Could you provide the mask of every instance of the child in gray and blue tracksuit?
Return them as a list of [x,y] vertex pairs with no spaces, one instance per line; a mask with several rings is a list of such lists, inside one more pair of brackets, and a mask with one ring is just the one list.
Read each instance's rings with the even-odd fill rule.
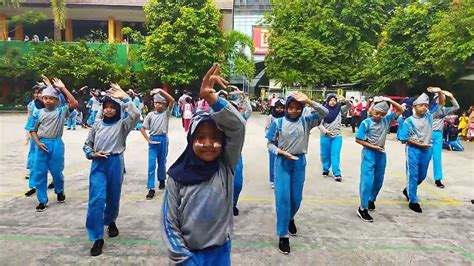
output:
[[[277,221],[276,226],[276,232],[279,237],[279,251],[284,254],[290,254],[290,249],[288,231],[291,235],[295,235],[297,231],[294,221],[294,217],[299,209],[302,199],[303,188],[305,177],[306,160],[305,155],[307,152],[310,130],[318,125],[323,118],[328,114],[328,110],[323,106],[313,101],[309,100],[307,96],[301,93],[296,93],[289,97],[286,102],[285,109],[285,117],[278,118],[271,124],[267,134],[268,144],[268,148],[277,156],[275,164],[275,192]],[[313,108],[313,112],[307,116],[302,116],[304,104],[308,104]]]
[[67,130],[75,130],[76,128],[77,120],[76,122],[77,114],[77,110],[75,109],[73,110],[72,110],[67,118]]
[[[124,171],[123,154],[126,148],[126,139],[131,130],[133,130],[140,118],[139,110],[135,106],[127,94],[117,84],[112,84],[112,87],[104,98],[102,103],[103,109],[103,118],[95,123],[90,130],[87,138],[83,147],[87,159],[92,160],[89,181],[89,198],[86,222],[86,227],[90,240],[95,242],[90,252],[92,256],[97,256],[102,253],[104,229],[104,225],[108,226],[108,231],[109,237],[116,237],[119,233],[116,222],[119,213],[120,197]],[[128,116],[123,119],[122,112],[127,112]]]
[[[422,211],[421,207],[418,202],[417,191],[417,187],[423,182],[426,177],[429,164],[432,154],[432,136],[433,120],[432,115],[439,107],[439,105],[435,105],[430,111],[429,106],[429,97],[424,93],[413,102],[413,108],[414,112],[412,116],[408,118],[404,121],[403,128],[401,133],[400,140],[402,143],[406,143],[406,168],[408,184],[403,193],[409,202],[409,208],[414,211],[421,213]],[[428,88],[430,92],[438,93],[439,96],[444,98],[444,96],[439,88]]]
[[342,96],[338,96],[331,93],[327,97],[323,105],[329,112],[327,116],[323,119],[318,127],[321,132],[320,141],[320,154],[322,166],[323,176],[328,177],[331,166],[335,181],[342,182],[342,176],[340,168],[340,157],[342,145],[342,121],[341,114],[346,113],[351,107],[350,102],[345,100]]
[[231,240],[233,229],[233,216],[232,212],[234,171],[240,156],[245,136],[245,122],[241,114],[230,104],[224,99],[218,97],[213,88],[214,82],[218,82],[223,88],[226,82],[218,76],[218,65],[214,64],[204,78],[201,87],[201,97],[205,99],[213,109],[211,113],[196,114],[191,123],[187,136],[187,146],[185,150],[168,171],[166,191],[164,195],[161,219],[161,235],[169,254],[170,264],[189,265],[230,265]]
[[[145,118],[140,131],[149,145],[148,162],[148,176],[147,187],[149,191],[146,197],[149,200],[153,198],[155,194],[155,179],[157,178],[159,182],[159,189],[165,189],[166,169],[166,159],[168,152],[168,148],[169,140],[167,135],[168,131],[169,120],[171,116],[174,100],[172,96],[160,89],[156,89],[152,91],[155,110],[149,113]],[[149,137],[145,130],[149,130]]]
[[[32,174],[34,162],[34,154],[36,145],[32,137],[30,136],[28,130],[29,144],[29,148],[27,158],[26,167],[28,171],[25,178],[30,179],[28,183],[29,189],[24,195],[28,197],[34,195],[36,192],[33,176]],[[42,90],[47,87],[44,85],[38,84],[33,87],[34,93],[34,99],[27,105],[28,119],[29,120],[33,113],[38,112],[36,111],[45,107],[41,99]]]
[[[246,122],[252,113],[252,108],[249,101],[246,97],[243,91],[238,90],[238,88],[234,86],[230,86],[234,88],[234,90],[229,96],[233,98],[230,102],[241,114]],[[237,206],[238,200],[243,187],[243,159],[242,155],[241,155],[235,170],[234,177],[234,190],[233,203],[234,201],[233,212],[234,216],[239,216],[239,210]]]
[[[54,85],[46,87],[42,92],[42,100],[45,107],[41,109],[37,109],[30,117],[26,127],[29,131],[36,145],[34,154],[33,177],[39,203],[36,209],[39,213],[46,209],[48,203],[47,188],[47,173],[50,172],[53,178],[55,192],[57,195],[57,200],[60,204],[65,201],[63,169],[64,171],[64,144],[62,140],[64,122],[70,111],[77,107],[77,102],[72,95],[66,88],[60,79],[53,79]],[[60,102],[60,91],[66,95],[69,105],[59,106]]]
[[435,184],[440,188],[444,188],[444,184],[441,182],[443,178],[442,161],[443,134],[444,122],[444,118],[449,115],[453,114],[458,111],[460,107],[458,103],[452,94],[452,93],[446,91],[442,91],[444,95],[449,97],[453,106],[451,107],[445,107],[441,105],[439,99],[438,95],[434,96],[435,105],[440,105],[436,109],[432,115],[433,117],[433,131],[432,140],[433,144],[432,148],[433,154],[432,153],[433,167],[434,176]]
[[[273,122],[275,120],[284,116],[285,114],[285,103],[283,99],[278,99],[275,103],[273,108],[272,108],[271,112],[267,117],[267,119],[265,129],[265,136],[266,136],[270,127],[270,126]],[[273,189],[274,187],[275,165],[276,155],[269,150],[271,149],[268,150],[269,158],[269,180],[271,188]]]
[[[383,101],[375,104],[370,111],[372,116],[362,121],[356,135],[356,142],[363,146],[362,154],[360,180],[359,192],[361,204],[356,212],[363,221],[372,222],[373,220],[368,211],[375,211],[375,202],[383,184],[386,165],[385,140],[392,124],[404,110],[402,106],[389,98],[383,98]],[[390,107],[388,103],[391,103],[398,111],[388,114]]]

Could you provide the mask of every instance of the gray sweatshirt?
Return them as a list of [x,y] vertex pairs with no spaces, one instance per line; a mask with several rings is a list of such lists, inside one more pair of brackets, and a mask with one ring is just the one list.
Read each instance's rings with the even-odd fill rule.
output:
[[342,129],[341,131],[342,125],[342,120],[341,115],[342,113],[346,113],[350,109],[352,105],[351,105],[350,101],[345,101],[345,105],[341,105],[341,110],[335,120],[334,120],[330,123],[326,123],[323,119],[318,127],[322,134],[327,134],[328,132],[329,131],[333,133],[334,137],[342,134]]
[[130,98],[126,98],[122,103],[123,107],[122,109],[129,113],[128,114],[127,118],[118,120],[116,123],[110,125],[105,123],[101,120],[96,122],[90,130],[83,149],[88,159],[92,159],[92,154],[95,152],[102,151],[111,154],[119,154],[124,152],[126,147],[126,138],[131,130],[138,124],[140,117],[139,109],[134,105]]
[[63,134],[64,123],[66,118],[69,114],[69,107],[65,105],[64,106],[58,107],[53,110],[47,110],[46,108],[38,109],[34,109],[33,113],[29,118],[25,129],[29,131],[36,131],[39,138],[53,139],[57,138],[61,138]]
[[268,140],[268,149],[274,154],[278,155],[279,150],[283,150],[295,155],[302,154],[306,154],[309,141],[309,137],[311,129],[318,125],[321,120],[328,114],[328,110],[319,103],[313,102],[313,111],[310,115],[302,116],[295,122],[290,121],[284,117],[274,120],[271,124],[266,136]]
[[171,109],[167,108],[166,109],[159,113],[155,111],[150,112],[145,118],[143,123],[142,126],[143,127],[148,130],[150,135],[165,135],[169,132],[168,131],[169,120],[171,116]]
[[163,200],[163,206],[161,218],[161,232],[162,238],[168,250],[171,264],[181,264],[193,256],[192,251],[225,244],[231,237],[233,230],[233,193],[234,171],[240,156],[244,141],[245,133],[245,122],[240,113],[223,99],[219,99],[218,103],[212,107],[213,111],[211,114],[217,125],[226,135],[226,143],[218,171],[207,181],[194,185],[185,185],[175,182],[173,178],[168,178],[166,189]]
[[276,120],[275,116],[274,118],[273,115],[272,116],[271,114],[267,116],[266,123],[264,131],[265,131],[265,135],[267,134],[270,127],[274,120]]
[[440,105],[432,115],[433,119],[433,131],[442,131],[444,126],[444,119],[445,117],[454,113],[459,110],[460,107],[458,103],[455,99],[452,99],[452,102],[453,106],[451,107],[441,107]]

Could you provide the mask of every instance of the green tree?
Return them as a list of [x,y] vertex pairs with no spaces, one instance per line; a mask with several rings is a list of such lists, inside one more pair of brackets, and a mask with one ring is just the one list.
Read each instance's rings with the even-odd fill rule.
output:
[[385,26],[382,36],[384,37],[364,74],[369,82],[369,87],[373,92],[386,91],[388,90],[401,95],[408,95],[410,90],[414,88],[422,88],[431,83],[438,83],[442,82],[442,78],[436,75],[427,52],[432,45],[428,38],[432,26],[439,22],[443,15],[449,7],[449,1],[434,1],[426,2],[415,2],[406,7],[399,7],[395,10],[394,15]]
[[33,47],[31,52],[26,56],[26,60],[30,69],[34,70],[38,78],[40,74],[45,74],[48,76],[60,78],[70,87],[80,87],[84,85],[100,88],[107,88],[111,82],[116,82],[126,88],[130,83],[130,70],[125,66],[117,64],[113,61],[115,57],[116,49],[113,45],[111,46],[104,44],[105,49],[97,49],[89,47],[85,42],[71,44],[50,42],[48,43],[32,43]]
[[150,0],[145,8],[148,31],[144,51],[142,55],[145,64],[144,68],[146,72],[159,78],[164,84],[174,86],[187,85],[201,77],[213,62],[222,62],[223,58],[222,53],[223,33],[220,27],[221,15],[211,2],[203,0],[197,1]]
[[226,65],[224,70],[228,75],[231,73],[249,78],[253,78],[255,74],[255,66],[253,60],[253,55],[255,48],[254,48],[252,39],[246,35],[240,32],[236,31],[232,31],[224,33],[224,52]]
[[381,27],[387,19],[396,1],[356,0],[300,0],[296,1],[282,0],[274,0],[272,12],[267,18],[267,23],[271,24],[270,51],[266,63],[268,76],[288,85],[295,83],[313,86],[320,84],[330,85],[339,82],[351,81],[359,77],[380,38]]
[[15,15],[10,18],[7,22],[15,27],[7,33],[7,36],[3,36],[5,41],[6,41],[9,34],[10,33],[16,30],[19,26],[20,25],[32,25],[45,20],[47,18],[45,14],[40,12],[26,11],[25,12],[18,15]]
[[26,62],[21,54],[20,50],[17,48],[6,48],[3,44],[0,48],[0,54],[2,54],[0,61],[0,84],[5,84],[12,89],[8,95],[7,103],[22,104],[21,100],[23,95],[28,87],[26,84],[31,84],[35,75],[34,71],[28,68]]
[[461,77],[466,74],[467,66],[474,66],[474,2],[470,0],[465,1],[459,1],[453,5],[452,10],[448,13],[444,14],[441,20],[431,28],[429,35],[429,39],[431,46],[427,53],[434,66],[436,73],[445,77],[451,82],[455,82]]
[[122,30],[122,33],[124,37],[126,37],[128,43],[144,44],[145,42],[145,38],[141,33],[140,31],[132,29],[133,28],[128,27],[124,27]]
[[66,13],[67,12],[66,7],[66,0],[51,0],[51,10],[53,15],[54,25],[54,40],[57,41],[61,41],[62,38],[61,33],[62,30],[65,29]]

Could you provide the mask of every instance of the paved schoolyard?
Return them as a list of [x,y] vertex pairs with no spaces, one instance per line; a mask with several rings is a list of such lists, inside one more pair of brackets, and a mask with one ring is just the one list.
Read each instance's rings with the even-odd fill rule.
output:
[[[386,146],[388,161],[385,182],[376,204],[378,208],[373,215],[375,222],[371,224],[361,221],[357,216],[360,157],[360,148],[349,129],[345,129],[342,156],[343,183],[336,183],[332,179],[321,177],[319,154],[319,131],[313,129],[307,158],[308,164],[302,207],[296,217],[299,236],[291,238],[292,253],[288,256],[281,255],[277,249],[273,193],[268,184],[268,158],[263,130],[265,117],[255,112],[247,124],[247,135],[244,150],[244,186],[239,204],[240,216],[236,217],[231,261],[236,265],[364,265],[368,264],[411,265],[443,264],[448,265],[474,265],[474,205],[470,204],[474,196],[474,144],[465,142],[466,152],[443,152],[446,189],[438,189],[434,184],[431,167],[427,180],[418,189],[424,213],[418,214],[409,210],[401,191],[406,183],[404,146],[394,140],[394,135],[389,135]],[[56,204],[54,193],[50,192],[50,207],[42,214],[35,211],[36,197],[27,198],[22,195],[27,189],[27,182],[24,178],[27,147],[23,128],[26,114],[0,114],[0,265],[75,264],[167,265],[167,255],[159,234],[159,216],[162,192],[152,201],[145,200],[147,171],[147,145],[138,131],[131,132],[125,157],[127,172],[123,186],[121,210],[117,223],[121,234],[115,239],[106,239],[103,255],[93,258],[89,256],[90,243],[85,232],[85,218],[87,209],[89,161],[83,156],[82,147],[88,130],[65,131],[63,139],[66,145],[65,189],[67,200],[63,205]],[[185,136],[178,119],[173,118],[170,123],[170,143],[168,166],[179,156],[185,146]]]

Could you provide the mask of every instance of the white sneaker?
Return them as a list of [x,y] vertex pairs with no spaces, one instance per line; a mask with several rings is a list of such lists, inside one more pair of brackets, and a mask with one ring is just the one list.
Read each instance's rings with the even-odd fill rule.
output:
[[274,189],[274,183],[272,182],[270,183],[271,189]]

